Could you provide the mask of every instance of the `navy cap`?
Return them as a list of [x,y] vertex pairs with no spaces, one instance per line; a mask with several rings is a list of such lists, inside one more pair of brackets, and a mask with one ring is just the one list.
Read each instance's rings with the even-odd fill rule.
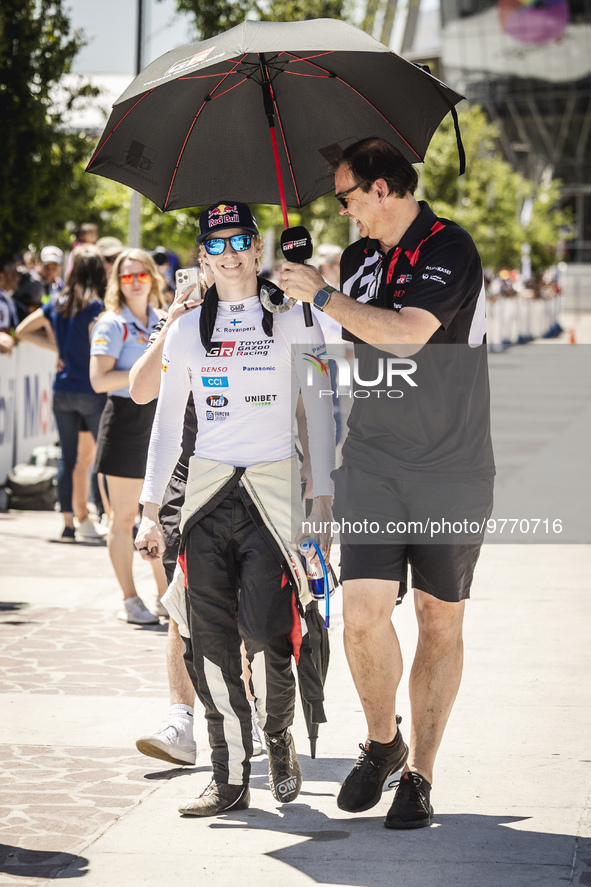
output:
[[238,228],[255,234],[259,234],[256,220],[247,204],[238,202],[231,203],[227,202],[221,202],[211,206],[199,215],[199,235],[195,240],[201,244],[207,237],[214,236],[217,231],[229,228]]

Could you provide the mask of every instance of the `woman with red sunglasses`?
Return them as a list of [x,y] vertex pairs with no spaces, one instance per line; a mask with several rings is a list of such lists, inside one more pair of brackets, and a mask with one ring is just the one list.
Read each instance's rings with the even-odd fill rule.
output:
[[[124,606],[118,618],[133,624],[152,624],[158,622],[158,616],[148,609],[137,593],[133,577],[133,531],[145,471],[147,451],[157,401],[139,405],[129,398],[129,371],[143,353],[151,333],[163,315],[164,302],[162,296],[164,282],[152,257],[142,249],[128,249],[120,253],[113,266],[105,296],[106,311],[99,319],[93,331],[90,362],[90,380],[95,392],[108,392],[108,399],[100,423],[95,464],[96,471],[106,476],[108,489],[110,521],[107,545],[115,573],[123,593]],[[160,598],[167,586],[163,565],[158,561],[152,564]],[[154,609],[163,616],[158,598]]]

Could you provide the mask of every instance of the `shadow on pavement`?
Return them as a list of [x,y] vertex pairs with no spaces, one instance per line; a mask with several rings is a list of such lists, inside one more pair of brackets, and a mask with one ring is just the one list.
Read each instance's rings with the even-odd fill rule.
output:
[[[82,877],[88,873],[88,859],[74,854],[56,851],[39,851],[10,845],[0,844],[0,873],[21,877],[54,879],[58,878],[75,878]],[[64,872],[67,867],[68,871]]]
[[13,611],[28,607],[30,604],[23,602],[18,602],[0,601],[0,612],[5,611]]
[[[211,829],[259,829],[309,839],[265,854],[307,875],[316,883],[354,887],[391,887],[396,881],[408,887],[438,887],[451,884],[501,884],[506,880],[514,884],[515,867],[521,870],[522,884],[569,882],[576,855],[584,870],[576,883],[591,885],[591,839],[506,827],[529,820],[530,816],[459,814],[436,814],[432,828],[401,832],[384,829],[383,820],[388,807],[380,805],[380,814],[344,818],[338,810],[330,817],[303,804],[295,803],[278,807],[279,813],[271,813],[253,808],[230,814],[223,820],[211,821]],[[339,842],[338,848],[314,851],[310,844]]]

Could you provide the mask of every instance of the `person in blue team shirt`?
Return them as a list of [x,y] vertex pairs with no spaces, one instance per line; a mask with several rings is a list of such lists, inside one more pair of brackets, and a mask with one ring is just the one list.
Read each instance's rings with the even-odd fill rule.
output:
[[[59,352],[58,370],[54,383],[53,408],[59,433],[61,455],[58,472],[58,497],[64,522],[61,540],[65,542],[75,542],[74,511],[72,498],[74,469],[77,461],[79,432],[83,424],[96,441],[101,416],[106,400],[105,395],[94,392],[89,379],[90,331],[97,318],[104,309],[103,299],[106,287],[106,276],[100,256],[93,250],[86,248],[77,252],[66,289],[27,316],[15,330],[16,337]],[[85,505],[76,508],[80,535],[87,538],[98,538]]]
[[[100,317],[93,332],[90,363],[90,379],[95,392],[108,392],[107,404],[100,423],[95,469],[106,476],[110,509],[110,523],[107,543],[112,563],[124,597],[124,607],[118,617],[133,624],[158,623],[158,616],[151,612],[137,594],[133,577],[133,531],[145,470],[148,445],[157,400],[139,406],[129,397],[129,370],[143,353],[150,335],[162,316],[162,278],[152,257],[142,249],[126,249],[119,254],[113,266],[105,297],[106,312]],[[161,560],[153,563],[159,597],[166,591],[167,584]],[[165,614],[157,598],[155,607],[157,613]]]

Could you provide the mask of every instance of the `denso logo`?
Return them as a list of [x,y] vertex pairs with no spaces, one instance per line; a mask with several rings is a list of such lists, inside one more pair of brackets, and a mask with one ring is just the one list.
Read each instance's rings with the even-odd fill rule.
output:
[[229,387],[228,378],[225,376],[202,376],[202,383],[204,387],[212,388],[217,388],[221,387],[225,388]]
[[201,367],[201,373],[220,373],[227,372],[227,366],[221,367]]
[[213,396],[213,395],[206,398],[206,402],[209,407],[218,408],[227,406],[229,402],[227,398],[223,395]]
[[213,342],[212,340],[210,350],[206,352],[206,356],[225,358],[229,357],[233,355],[236,344],[235,342]]

